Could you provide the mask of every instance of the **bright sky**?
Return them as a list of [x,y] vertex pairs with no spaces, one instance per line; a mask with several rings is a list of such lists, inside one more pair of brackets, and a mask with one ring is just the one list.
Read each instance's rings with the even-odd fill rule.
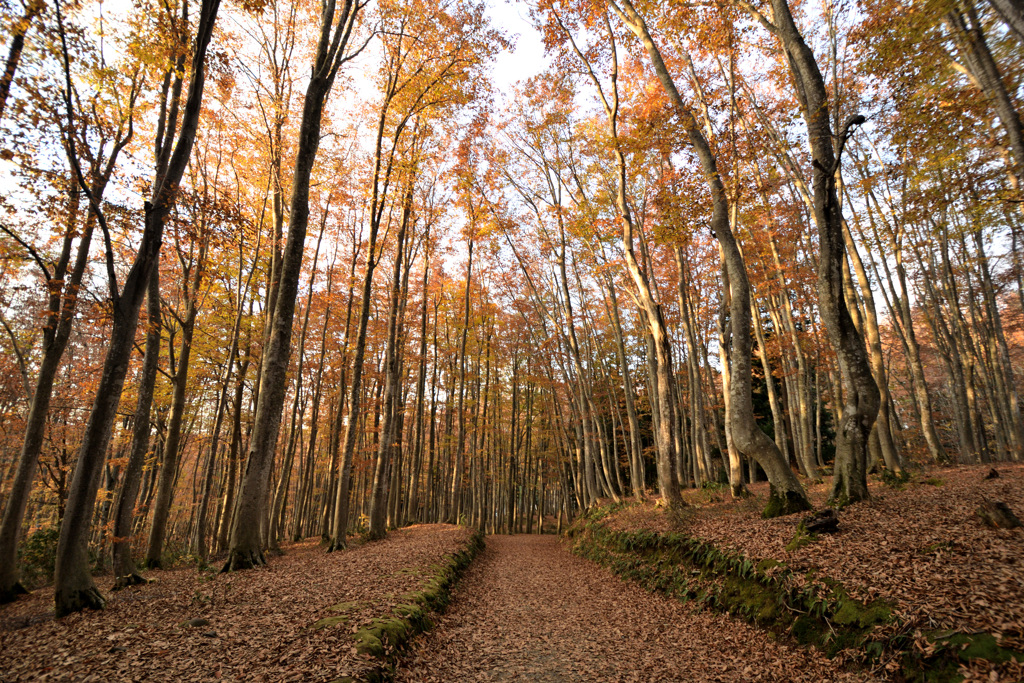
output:
[[491,0],[491,16],[494,25],[510,34],[515,43],[515,49],[511,51],[504,51],[497,57],[493,72],[497,89],[504,94],[509,93],[514,82],[536,75],[548,65],[539,33],[534,28],[529,19],[529,3],[519,0]]

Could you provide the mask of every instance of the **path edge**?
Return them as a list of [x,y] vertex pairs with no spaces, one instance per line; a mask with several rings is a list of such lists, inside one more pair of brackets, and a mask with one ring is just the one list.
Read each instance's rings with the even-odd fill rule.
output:
[[466,571],[485,546],[483,531],[474,530],[465,548],[457,552],[446,555],[442,562],[431,566],[434,572],[417,590],[404,594],[397,599],[398,604],[387,617],[376,618],[353,634],[354,646],[359,654],[371,657],[374,661],[369,671],[361,672],[360,677],[343,677],[336,679],[331,683],[354,683],[361,680],[370,683],[385,683],[392,680],[399,655],[418,634],[430,629],[433,625],[432,617],[443,613],[450,602],[452,592]]
[[663,534],[645,530],[619,531],[607,527],[608,518],[629,503],[597,507],[580,515],[566,531],[570,551],[652,591],[741,619],[757,627],[813,647],[830,657],[840,654],[853,655],[851,663],[870,669],[894,663],[905,681],[959,681],[959,664],[978,658],[997,665],[1013,659],[1024,663],[1024,654],[998,646],[992,634],[948,631],[914,633],[901,622],[890,603],[878,600],[866,604],[851,597],[843,584],[823,575],[812,576],[800,589],[791,580],[796,573],[785,564],[774,559],[752,560],[737,552],[722,549],[707,540],[678,533]]

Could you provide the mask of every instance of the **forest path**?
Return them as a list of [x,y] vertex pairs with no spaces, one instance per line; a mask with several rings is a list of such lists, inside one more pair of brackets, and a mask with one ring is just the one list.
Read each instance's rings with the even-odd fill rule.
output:
[[819,653],[771,640],[768,634],[727,616],[693,610],[692,606],[646,591],[591,562],[570,554],[557,536],[487,536],[486,547],[462,579],[447,610],[432,630],[414,639],[411,650],[399,664],[396,680],[411,682],[498,681],[620,681],[866,681],[866,676],[836,671],[833,664]]

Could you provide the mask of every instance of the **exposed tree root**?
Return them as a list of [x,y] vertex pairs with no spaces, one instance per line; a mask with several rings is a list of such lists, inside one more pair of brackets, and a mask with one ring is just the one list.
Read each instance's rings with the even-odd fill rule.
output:
[[0,588],[0,604],[4,604],[16,600],[18,596],[28,594],[29,592],[20,581],[15,581],[11,587]]
[[767,519],[813,510],[806,496],[800,491],[787,491],[781,492],[772,485],[768,503],[762,514],[763,518]]
[[87,588],[64,591],[58,589],[55,595],[55,615],[59,618],[87,609],[103,610],[107,602],[93,585]]
[[129,586],[146,584],[151,581],[135,571],[132,571],[128,574],[116,577],[114,585],[111,590],[120,590]]
[[225,564],[221,570],[221,573],[250,569],[267,565],[266,560],[262,552],[258,550],[234,550],[230,551],[229,556]]

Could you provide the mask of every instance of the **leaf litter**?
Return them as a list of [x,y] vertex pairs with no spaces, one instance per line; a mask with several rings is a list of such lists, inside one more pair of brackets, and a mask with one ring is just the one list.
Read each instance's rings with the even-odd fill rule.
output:
[[646,591],[591,562],[570,554],[557,536],[488,536],[486,547],[456,589],[451,605],[433,629],[417,638],[399,666],[396,680],[409,683],[446,683],[450,681],[612,682],[717,681],[870,681],[864,674],[841,671],[823,655],[774,638],[769,634],[728,616],[695,610],[690,605]]
[[[107,609],[74,614],[61,620],[53,619],[53,589],[45,589],[0,608],[0,681],[147,681],[323,681],[365,673],[374,662],[355,652],[354,629],[390,612],[399,596],[418,589],[436,563],[467,546],[472,532],[454,525],[435,524],[414,526],[392,532],[382,541],[352,545],[346,550],[328,554],[315,539],[289,546],[284,556],[270,557],[268,567],[228,574],[198,572],[193,568],[148,573],[156,582],[111,593],[112,577],[100,577],[99,586],[108,600]],[[334,607],[341,607],[348,618],[329,628],[310,628],[316,621],[340,614]]]
[[[807,580],[807,573],[840,581],[852,596],[866,602],[880,598],[893,604],[903,631],[915,635],[920,648],[928,648],[923,633],[941,631],[992,633],[1001,646],[1024,653],[1024,529],[994,529],[984,525],[974,513],[985,499],[1002,501],[1019,514],[1024,512],[1024,464],[999,463],[997,478],[985,478],[992,465],[926,469],[897,489],[870,480],[871,499],[840,510],[838,533],[819,536],[814,542],[785,548],[795,537],[802,514],[766,520],[759,517],[769,494],[767,482],[750,485],[751,498],[731,500],[727,491],[689,491],[683,496],[691,506],[681,513],[669,513],[653,504],[623,508],[608,524],[616,530],[645,529],[664,533],[674,531],[709,540],[722,548],[736,550],[755,562],[768,558],[786,562],[798,581]],[[965,680],[1024,681],[1024,666],[1014,661],[998,666],[979,660],[960,668]],[[804,483],[813,505],[824,507],[829,490],[828,483]]]

